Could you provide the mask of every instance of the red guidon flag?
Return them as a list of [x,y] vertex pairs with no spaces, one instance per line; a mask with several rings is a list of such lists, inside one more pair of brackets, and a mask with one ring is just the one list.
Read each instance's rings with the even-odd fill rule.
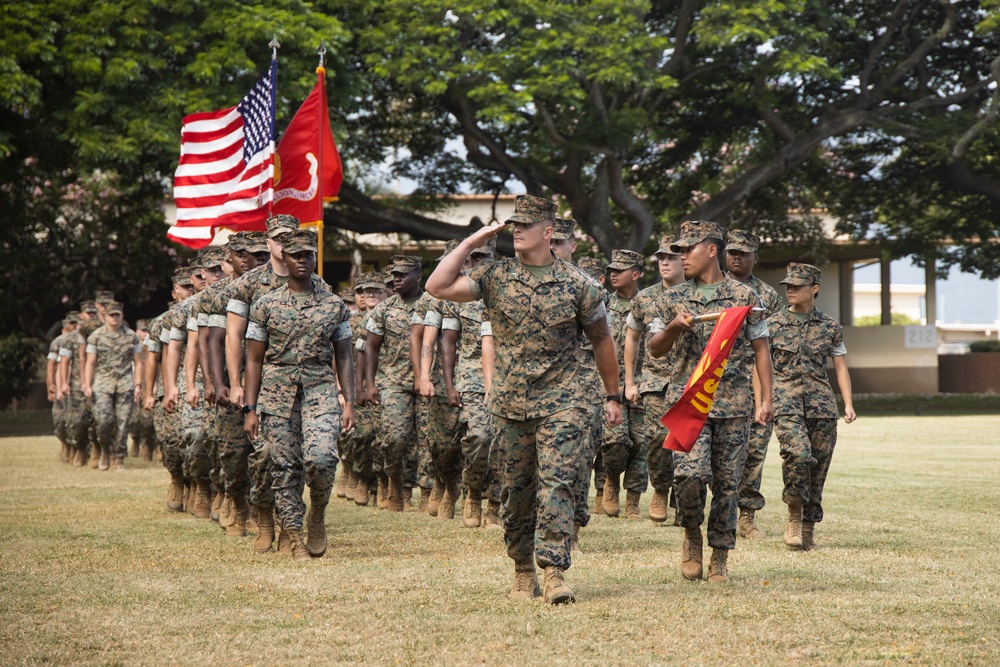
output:
[[663,448],[686,453],[691,451],[707,419],[713,404],[714,396],[726,367],[730,353],[747,316],[752,309],[752,305],[727,309],[720,314],[703,354],[689,380],[680,400],[663,415],[661,421],[670,431],[663,444]]
[[274,195],[273,212],[277,214],[289,214],[299,219],[302,224],[321,223],[323,216],[323,202],[335,200],[342,182],[342,165],[330,126],[325,85],[325,69],[319,66],[317,83],[296,114],[282,136],[277,148],[275,163]]

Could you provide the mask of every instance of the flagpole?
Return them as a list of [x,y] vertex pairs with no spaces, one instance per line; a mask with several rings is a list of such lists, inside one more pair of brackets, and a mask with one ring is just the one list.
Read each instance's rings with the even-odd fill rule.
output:
[[[323,279],[323,252],[324,230],[324,204],[322,188],[325,175],[323,153],[323,134],[321,125],[317,134],[318,138],[318,170],[319,176],[317,188],[317,193],[319,208],[319,215],[317,223],[317,231],[318,235],[317,246],[318,253],[317,260],[317,270],[319,277]],[[319,58],[319,64],[316,70],[318,82],[323,84],[323,99],[326,100],[325,79],[325,56],[326,52],[325,43],[321,41],[320,47],[317,51]],[[328,111],[324,103],[322,112],[328,115]]]
[[[272,63],[271,70],[272,74],[271,81],[271,102],[270,135],[271,143],[275,143],[275,125],[276,105],[277,91],[276,87],[277,71],[277,50],[280,46],[275,32],[269,45],[272,49]],[[268,203],[268,219],[273,215],[273,194]]]

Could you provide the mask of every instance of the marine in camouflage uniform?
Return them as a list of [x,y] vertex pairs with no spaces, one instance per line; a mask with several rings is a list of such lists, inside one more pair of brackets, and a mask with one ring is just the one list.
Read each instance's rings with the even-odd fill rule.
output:
[[84,393],[93,398],[93,414],[97,427],[99,445],[101,449],[100,469],[106,470],[110,467],[124,470],[124,461],[127,451],[127,426],[133,407],[140,398],[142,370],[142,349],[137,335],[122,322],[123,311],[121,303],[114,302],[106,305],[105,317],[109,321],[89,336],[87,340],[87,364],[84,377]]
[[[384,281],[381,272],[371,272],[358,275],[354,285],[358,310],[350,319],[355,355],[355,377],[356,395],[355,426],[345,439],[350,440],[354,458],[352,472],[356,480],[353,496],[348,497],[361,507],[369,503],[370,489],[374,488],[377,476],[382,473],[383,463],[380,441],[381,405],[368,405],[362,398],[367,389],[364,376],[366,330],[365,324],[370,312],[384,297]],[[382,482],[383,497],[387,486],[387,481]],[[376,382],[384,380],[376,374]]]
[[845,423],[852,423],[856,418],[854,410],[842,328],[834,319],[816,309],[813,302],[819,290],[821,273],[815,266],[793,263],[788,266],[784,283],[790,307],[781,309],[769,319],[770,343],[775,378],[774,395],[775,429],[780,445],[784,486],[782,497],[789,509],[784,538],[785,545],[797,549],[809,550],[815,547],[814,526],[823,519],[822,495],[837,439],[838,408],[827,373],[826,359],[831,357],[845,404]]
[[89,452],[89,432],[91,416],[88,400],[82,389],[82,373],[85,357],[81,356],[81,350],[85,356],[86,343],[78,328],[63,336],[59,348],[59,373],[62,379],[63,389],[64,414],[67,442],[71,450],[73,467],[81,467],[86,464]]
[[203,466],[208,468],[209,493],[211,500],[209,519],[217,521],[224,496],[219,459],[218,409],[215,399],[215,388],[211,377],[208,354],[210,331],[208,321],[211,304],[220,289],[216,286],[225,278],[223,263],[228,257],[228,252],[223,248],[208,248],[200,251],[198,257],[206,287],[192,297],[186,325],[190,353],[195,355],[202,380],[202,391],[193,394],[189,388],[186,398],[189,405],[193,399],[198,402],[194,407],[201,416],[201,424],[197,432],[203,437],[204,446],[198,447],[196,438],[189,441],[189,468],[199,469]]
[[[662,446],[668,433],[660,419],[670,406],[666,400],[666,392],[673,378],[674,351],[668,352],[664,357],[656,358],[649,351],[650,336],[663,330],[672,317],[662,310],[666,303],[665,294],[673,286],[682,282],[684,278],[679,254],[672,252],[670,246],[677,239],[672,236],[662,236],[655,256],[661,278],[660,282],[639,292],[632,301],[626,323],[627,329],[624,355],[626,396],[634,396],[633,402],[642,404],[646,414],[647,466],[650,483],[655,491],[649,505],[648,517],[658,523],[667,521],[668,507],[677,504],[672,495],[674,470],[673,453]],[[626,362],[632,358],[631,366]]]
[[[750,539],[756,539],[766,537],[755,522],[755,514],[765,506],[765,500],[760,491],[763,468],[768,446],[773,430],[773,421],[764,424],[754,421],[751,425],[747,458],[738,488],[740,514],[738,522],[738,536]],[[781,306],[781,299],[773,288],[751,273],[758,257],[759,238],[750,232],[733,228],[727,234],[726,257],[728,276],[750,286],[758,296],[760,307],[765,309],[764,318],[771,317]]]
[[[603,510],[610,516],[617,516],[619,512],[619,498],[621,485],[626,489],[626,501],[625,518],[630,519],[640,519],[639,501],[648,486],[646,415],[641,402],[632,402],[626,397],[622,404],[622,423],[615,428],[604,426],[601,450],[606,477],[603,496]],[[612,253],[612,262],[608,265],[615,290],[611,295],[608,307],[611,331],[615,342],[619,365],[619,381],[621,387],[625,384],[624,358],[627,323],[633,300],[637,294],[637,281],[641,277],[644,258],[640,253],[616,248]]]
[[[219,526],[228,536],[241,537],[245,535],[250,514],[249,505],[250,482],[249,463],[251,444],[244,430],[244,416],[239,405],[230,400],[230,378],[234,376],[242,388],[242,351],[237,362],[239,366],[233,373],[229,373],[226,351],[227,313],[231,286],[256,266],[256,259],[248,250],[257,248],[259,242],[246,231],[229,236],[224,250],[233,269],[232,273],[205,291],[209,293],[202,307],[206,316],[199,315],[199,344],[203,333],[206,337],[208,362],[215,406],[215,437],[217,442],[218,482],[223,497],[217,508]],[[269,494],[263,524],[253,547],[263,552],[270,551],[273,540],[273,513]],[[207,328],[207,333],[202,331],[202,321]],[[270,490],[270,481],[267,477],[266,487]]]
[[[420,298],[419,281],[421,262],[419,257],[398,255],[393,257],[392,271],[396,285],[395,293],[372,310],[366,323],[367,335],[365,344],[367,403],[382,405],[382,449],[384,465],[383,469],[389,480],[389,497],[387,510],[402,511],[409,502],[410,493],[418,481],[417,458],[418,450],[416,416],[417,397],[410,345],[414,311]],[[384,383],[378,384],[376,380],[376,371],[384,372]]]
[[[86,361],[86,340],[91,334],[104,324],[103,311],[104,305],[98,306],[96,300],[88,300],[81,303],[82,316],[78,332],[81,338],[78,353],[81,375]],[[85,400],[85,409],[87,413],[87,438],[86,451],[89,457],[89,467],[97,470],[100,449],[97,439],[96,423],[93,418],[93,400],[87,396]],[[102,293],[102,298],[107,295]]]
[[[737,519],[737,486],[745,463],[750,424],[754,417],[753,369],[755,364],[761,374],[762,395],[759,416],[765,421],[770,419],[771,401],[771,370],[766,346],[767,324],[760,313],[751,313],[736,340],[714,397],[714,401],[702,431],[689,453],[674,452],[678,518],[685,531],[680,570],[686,579],[702,578],[702,526],[708,486],[712,486],[712,501],[708,521],[708,543],[713,549],[708,578],[713,583],[728,582],[728,552],[735,547]],[[723,275],[719,266],[723,235],[721,226],[714,222],[691,221],[682,223],[681,236],[671,248],[685,256],[687,281],[667,291],[665,312],[672,317],[665,330],[650,339],[651,354],[663,353],[659,341],[673,341],[667,348],[675,351],[674,382],[668,387],[666,404],[672,405],[679,401],[687,384],[680,379],[692,376],[706,346],[715,322],[691,323],[689,316],[717,312],[736,307],[760,305],[757,295],[747,286]],[[753,341],[754,356],[750,355],[746,340]]]
[[[421,508],[443,519],[454,519],[455,505],[460,498],[460,483],[462,468],[461,432],[459,424],[460,412],[460,398],[454,387],[454,363],[450,368],[452,375],[446,379],[444,373],[441,331],[446,303],[433,297],[425,292],[418,301],[414,311],[414,334],[421,342],[419,363],[420,395],[418,402],[418,446],[429,454],[430,461],[424,461],[425,454],[418,455],[419,467],[429,470],[433,477],[435,489],[440,490],[440,496],[431,495],[437,506],[432,507],[430,501],[425,504],[422,491]],[[449,242],[446,253],[453,249],[455,242]]]
[[[130,449],[130,455],[134,457],[140,456],[147,461],[151,461],[156,447],[156,437],[152,411],[144,409],[144,406],[138,406],[133,411],[129,426],[129,434],[132,439],[132,445]],[[136,333],[145,351],[145,341],[149,334],[149,319],[139,319],[136,324]],[[140,393],[146,394],[144,385]],[[143,373],[143,386],[145,374]]]
[[64,342],[75,330],[78,323],[76,317],[67,316],[62,323],[61,333],[50,342],[47,358],[46,379],[48,397],[52,404],[52,415],[54,431],[60,442],[60,461],[64,463],[70,463],[72,458],[72,450],[69,444],[66,423],[66,400],[63,390],[61,377],[59,373],[59,351]]
[[[179,302],[193,295],[193,284],[189,271],[177,270],[172,278],[174,303],[164,312],[150,322],[150,334],[146,340],[148,371],[144,380],[150,391],[144,402],[147,410],[152,403],[154,418],[154,425],[162,454],[162,462],[170,476],[166,505],[168,510],[178,512],[183,510],[188,497],[183,471],[184,431],[182,415],[174,409],[167,410],[165,404],[165,383],[162,378],[163,354],[170,342],[170,322],[173,318],[173,311]],[[179,391],[184,391],[182,376],[175,380]]]
[[164,406],[169,411],[180,412],[184,437],[180,455],[182,459],[182,470],[188,484],[190,497],[186,508],[196,518],[209,518],[211,507],[210,461],[204,428],[201,397],[204,391],[203,374],[198,359],[196,344],[196,322],[191,313],[197,296],[203,290],[205,282],[201,277],[201,267],[195,259],[187,270],[190,276],[195,293],[175,305],[161,322],[165,330],[169,328],[169,339],[162,363],[165,393]]
[[[283,286],[287,281],[287,271],[282,259],[282,241],[288,234],[298,230],[299,220],[292,216],[282,214],[273,216],[266,221],[266,243],[271,252],[270,261],[252,269],[224,289],[222,296],[226,299],[226,364],[230,382],[230,402],[239,407],[244,405],[242,394],[241,362],[245,353],[244,339],[250,310],[254,303],[268,293]],[[271,490],[270,458],[265,444],[260,440],[253,442],[248,461],[251,487],[250,501],[257,509],[259,523],[262,511],[270,511],[273,506],[273,496]],[[314,288],[330,291],[330,287],[317,275],[313,274],[311,278]],[[270,547],[265,540],[255,543],[255,549],[266,552]],[[286,551],[291,547],[283,547]]]
[[462,265],[472,248],[483,244],[500,229],[494,226],[478,231],[444,259],[427,283],[435,297],[463,302],[482,299],[488,312],[496,347],[495,372],[488,400],[503,453],[504,474],[502,515],[508,554],[515,562],[514,598],[529,598],[539,595],[535,563],[545,568],[544,597],[551,604],[574,601],[573,591],[565,584],[563,573],[571,564],[570,545],[574,530],[580,473],[586,466],[583,444],[593,411],[592,398],[579,390],[587,385],[581,361],[580,331],[587,330],[607,391],[609,420],[621,419],[616,399],[618,373],[601,286],[574,266],[550,254],[556,206],[549,200],[522,194],[515,201],[515,212],[507,223],[513,223],[514,243],[519,258],[479,263],[466,278],[461,275]]
[[[344,423],[348,429],[353,426],[354,388],[350,312],[341,299],[324,287],[315,287],[309,277],[315,267],[316,233],[304,229],[285,236],[282,252],[289,270],[289,283],[254,302],[247,331],[248,344],[246,377],[247,429],[254,432],[260,413],[260,438],[265,441],[271,460],[275,505],[282,528],[291,542],[294,558],[320,557],[326,550],[325,509],[331,495],[338,458],[337,442],[341,432],[341,413],[337,385],[338,379],[345,392]],[[302,529],[306,507],[302,497],[303,482],[310,486],[308,540],[303,544]],[[336,358],[337,374],[331,369]]]
[[[337,497],[353,501],[354,495],[358,480],[354,472],[355,451],[354,440],[353,433],[343,433],[338,444],[341,473],[337,479],[334,492]],[[358,301],[353,287],[341,289],[337,294],[349,309],[353,337],[357,322],[364,316],[358,313]],[[355,413],[357,419],[358,412],[357,405]]]
[[[478,300],[466,303],[442,301],[441,320],[442,335],[441,350],[445,389],[448,401],[459,404],[459,429],[462,458],[462,483],[467,493],[462,509],[463,526],[478,527],[483,523],[482,502],[490,483],[490,448],[494,433],[492,417],[486,405],[483,363],[483,324],[488,321],[483,302]],[[486,246],[473,249],[470,255],[470,268],[481,261],[492,259],[495,254],[495,241]],[[492,526],[499,527],[499,488],[496,484],[497,497],[489,499],[488,518],[492,519]]]

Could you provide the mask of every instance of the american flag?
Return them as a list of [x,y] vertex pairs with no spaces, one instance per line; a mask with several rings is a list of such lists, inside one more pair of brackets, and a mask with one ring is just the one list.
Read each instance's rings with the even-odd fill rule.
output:
[[276,62],[273,58],[268,73],[258,81],[239,105],[217,111],[192,114],[183,119],[180,156],[174,180],[174,198],[177,209],[177,224],[168,231],[168,238],[189,247],[200,248],[213,241],[215,227],[225,227],[236,230],[263,230],[273,201],[274,155],[274,113]]

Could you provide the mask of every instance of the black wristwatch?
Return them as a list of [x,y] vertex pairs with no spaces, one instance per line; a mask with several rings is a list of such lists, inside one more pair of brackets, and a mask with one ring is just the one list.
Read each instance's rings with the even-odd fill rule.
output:
[[241,409],[241,414],[246,415],[250,413],[255,411],[257,407],[256,405],[246,405],[242,408]]
[[621,394],[615,394],[613,395],[607,395],[606,397],[606,401],[614,401],[619,403],[623,402],[621,400]]

